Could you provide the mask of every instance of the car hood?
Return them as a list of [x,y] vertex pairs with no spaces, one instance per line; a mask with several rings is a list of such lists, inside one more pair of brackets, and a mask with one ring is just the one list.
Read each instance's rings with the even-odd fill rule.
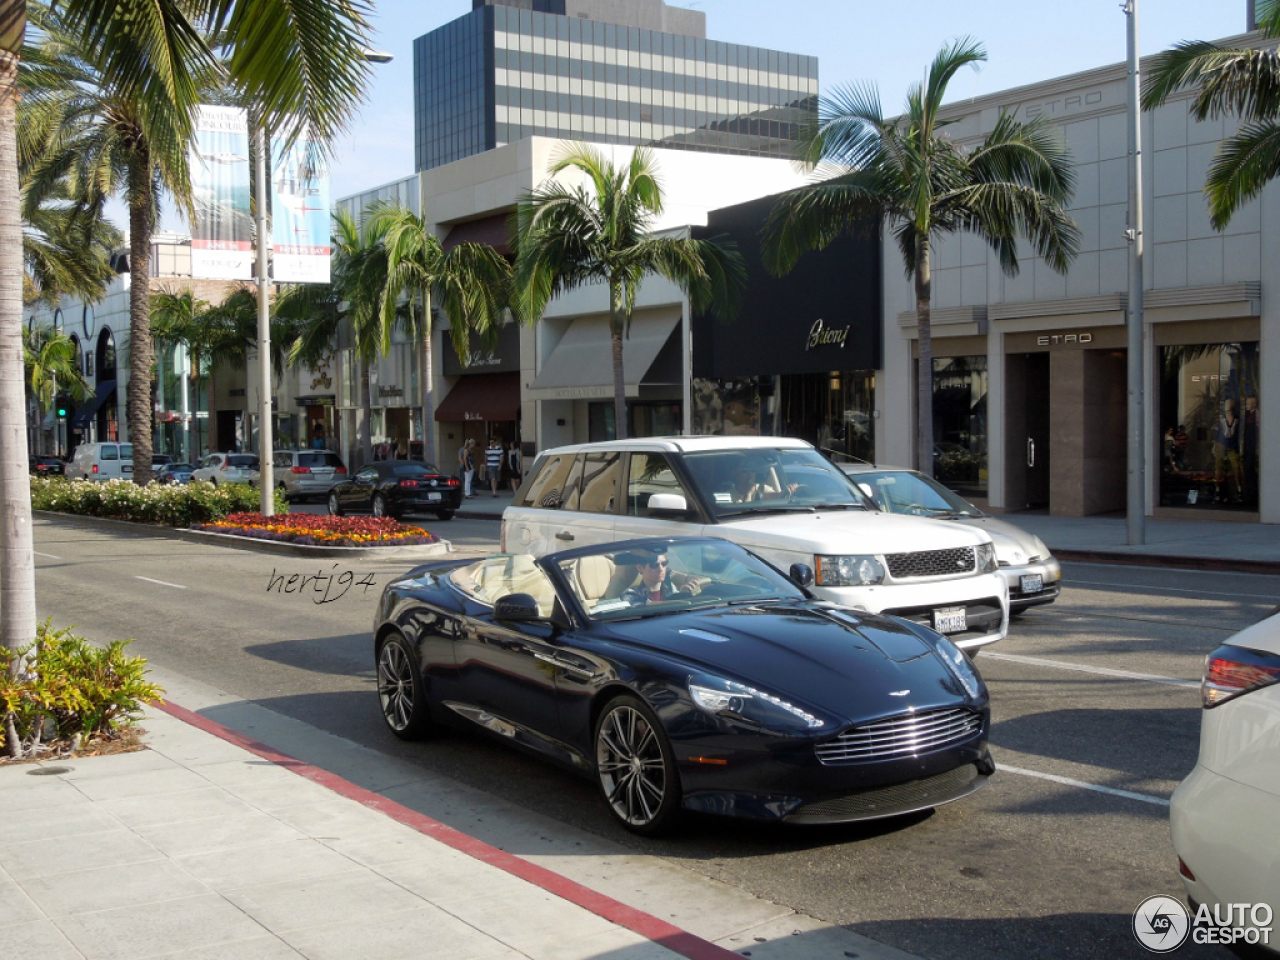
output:
[[1034,535],[1011,523],[992,517],[982,516],[980,517],[956,517],[952,522],[984,531],[990,536],[996,547],[997,556],[1001,563],[1016,566],[1024,565],[1036,557],[1047,559],[1049,555],[1047,551],[1043,553],[1036,543]]
[[819,602],[785,602],[738,606],[610,623],[610,631],[621,641],[661,653],[688,665],[691,675],[699,671],[746,684],[851,721],[968,700],[962,685],[926,642],[900,621]]
[[[866,554],[883,555],[971,547],[992,539],[981,529],[935,519],[859,510],[820,510],[816,512],[789,512],[727,518],[719,526],[732,526],[735,534],[730,538],[747,546],[756,545],[795,552],[798,544],[817,554]],[[715,535],[715,528],[708,528],[707,533]]]

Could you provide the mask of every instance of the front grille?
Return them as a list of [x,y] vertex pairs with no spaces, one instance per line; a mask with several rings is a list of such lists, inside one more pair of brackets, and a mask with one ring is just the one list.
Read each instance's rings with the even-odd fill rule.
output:
[[861,725],[843,733],[834,740],[818,745],[815,749],[819,762],[829,765],[847,764],[892,759],[929,753],[968,740],[981,729],[981,715],[964,708],[944,708],[901,715]]
[[972,572],[976,567],[973,547],[965,547],[945,550],[929,551],[885,555],[890,575],[896,580],[912,578],[955,576]]
[[963,794],[967,788],[977,789],[974,783],[981,775],[975,764],[966,764],[950,771],[924,779],[890,786],[799,807],[787,818],[792,820],[824,822],[861,819],[918,809],[945,802]]

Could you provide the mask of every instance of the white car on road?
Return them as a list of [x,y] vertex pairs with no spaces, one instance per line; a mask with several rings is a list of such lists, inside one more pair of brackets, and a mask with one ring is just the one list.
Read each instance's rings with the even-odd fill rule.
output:
[[[1204,905],[1220,919],[1245,920],[1224,925],[1235,928],[1244,943],[1265,946],[1280,956],[1280,850],[1275,831],[1280,821],[1280,607],[1264,620],[1237,633],[1207,656],[1201,688],[1203,706],[1199,756],[1195,768],[1176,790],[1171,801],[1171,832],[1183,883],[1193,907]],[[1241,911],[1232,904],[1252,905],[1258,909]]]
[[986,532],[947,522],[878,512],[841,470],[804,441],[775,437],[674,437],[602,442],[563,447],[542,452],[502,519],[503,550],[541,555],[570,547],[634,538],[680,535],[720,537],[744,545],[785,571],[796,562],[813,568],[817,595],[854,608],[902,617],[935,628],[969,651],[1004,638],[1009,620],[1008,590],[997,570],[995,547]]

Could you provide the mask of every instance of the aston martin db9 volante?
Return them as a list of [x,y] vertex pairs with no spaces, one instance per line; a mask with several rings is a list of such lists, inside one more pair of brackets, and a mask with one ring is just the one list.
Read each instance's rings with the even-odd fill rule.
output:
[[670,538],[625,541],[544,555],[504,554],[424,565],[391,582],[384,590],[375,620],[374,651],[381,711],[393,734],[405,740],[427,735],[443,722],[469,722],[595,779],[612,814],[629,830],[653,835],[671,827],[682,810],[815,824],[887,817],[935,807],[976,791],[994,770],[987,746],[989,715],[987,691],[971,660],[945,637],[919,624],[843,607],[810,595],[811,569],[796,563],[787,576],[740,546],[718,539]]

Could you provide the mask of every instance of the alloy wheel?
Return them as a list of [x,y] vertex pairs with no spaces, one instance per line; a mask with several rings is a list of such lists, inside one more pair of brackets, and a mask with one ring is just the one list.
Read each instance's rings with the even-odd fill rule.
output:
[[623,697],[609,705],[599,722],[596,735],[596,764],[599,783],[612,812],[627,828],[640,833],[655,834],[668,828],[677,814],[680,793],[670,749],[663,732],[648,710],[635,698]]
[[399,733],[406,731],[412,726],[415,702],[415,685],[412,665],[406,652],[401,644],[393,640],[384,644],[379,654],[377,669],[378,692],[384,718],[394,732]]

